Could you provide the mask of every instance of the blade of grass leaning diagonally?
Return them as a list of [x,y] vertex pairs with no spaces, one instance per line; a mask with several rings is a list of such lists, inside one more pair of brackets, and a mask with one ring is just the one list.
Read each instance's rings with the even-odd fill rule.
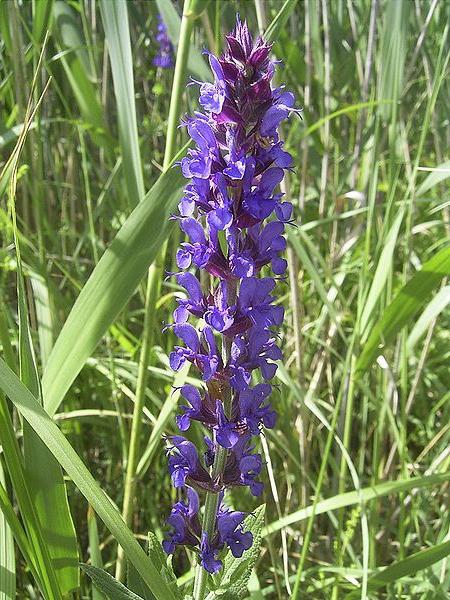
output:
[[445,472],[437,474],[402,480],[384,482],[373,486],[363,488],[357,491],[347,492],[328,498],[318,501],[314,509],[313,505],[308,506],[283,517],[267,525],[263,530],[263,536],[269,535],[294,524],[309,518],[314,511],[316,516],[322,514],[342,508],[358,504],[361,500],[367,503],[374,499],[393,494],[397,494],[417,489],[438,486],[450,481],[450,472]]
[[[420,551],[412,555],[389,566],[370,578],[368,582],[369,591],[377,590],[389,584],[398,582],[401,578],[416,574],[419,571],[425,569],[442,560],[450,555],[450,540]],[[358,597],[358,589],[345,596],[345,600],[352,600]]]
[[284,27],[291,13],[297,4],[298,0],[286,0],[267,28],[264,33],[264,37],[267,42],[274,42],[277,38],[281,29]]
[[123,548],[127,557],[132,563],[152,592],[157,600],[175,600],[174,596],[151,561],[123,521],[120,514],[105,493],[100,487],[58,427],[33,395],[0,357],[0,387],[37,434],[60,464]]
[[162,175],[125,222],[111,244],[105,252],[80,293],[56,341],[44,372],[42,381],[44,404],[50,415],[55,414],[65,394],[104,334],[131,297],[158,252],[168,233],[168,219],[180,197],[183,181],[181,174],[176,170],[171,169]]
[[407,349],[410,353],[419,339],[424,335],[432,321],[437,318],[440,313],[450,304],[450,286],[443,286],[427,305],[415,324],[408,337],[407,342]]
[[127,6],[125,0],[117,0],[113,2],[103,0],[100,4],[101,12],[110,59],[117,107],[119,136],[123,163],[123,170],[127,187],[128,195],[133,207],[144,198],[144,183],[142,173],[141,157],[139,147],[136,114],[132,56],[129,30]]
[[450,245],[435,254],[432,258],[422,265],[421,270],[416,273],[398,293],[392,302],[388,305],[381,318],[372,330],[363,348],[356,365],[356,370],[361,372],[368,368],[378,354],[382,352],[381,344],[384,346],[391,342],[404,325],[408,323],[423,306],[432,290],[436,288],[444,277],[450,275]]

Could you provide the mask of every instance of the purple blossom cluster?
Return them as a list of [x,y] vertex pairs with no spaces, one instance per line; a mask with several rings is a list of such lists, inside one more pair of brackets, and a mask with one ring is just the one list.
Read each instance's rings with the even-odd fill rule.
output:
[[[281,256],[286,246],[284,231],[291,218],[292,206],[275,190],[293,161],[278,137],[278,126],[294,109],[294,96],[280,87],[271,87],[276,64],[270,57],[271,46],[261,38],[253,41],[246,24],[238,20],[235,30],[226,37],[227,48],[221,58],[208,54],[215,82],[200,84],[200,104],[203,110],[186,119],[187,130],[195,145],[181,162],[182,173],[190,181],[180,202],[178,220],[187,239],[177,252],[177,265],[182,270],[175,279],[186,290],[186,297],[180,298],[174,314],[173,330],[183,343],[170,354],[170,366],[177,372],[187,361],[195,365],[205,383],[202,389],[186,384],[180,390],[184,402],[176,422],[181,432],[188,431],[192,421],[199,421],[208,431],[202,456],[193,443],[179,434],[168,439],[169,470],[174,487],[185,489],[186,500],[175,504],[168,519],[171,529],[164,544],[165,552],[172,553],[179,544],[198,549],[201,566],[212,574],[221,569],[220,552],[227,546],[236,558],[252,546],[252,534],[243,527],[245,513],[230,510],[223,503],[223,491],[234,486],[246,486],[255,497],[262,493],[263,485],[259,479],[263,462],[252,441],[265,428],[274,428],[276,415],[269,401],[272,391],[269,381],[274,377],[282,354],[276,342],[276,330],[283,322],[284,312],[273,294],[277,279],[283,278],[288,263]],[[201,526],[199,492],[218,494],[213,531]],[[196,274],[200,269],[209,273],[208,289],[203,288]],[[188,321],[192,316],[196,321],[196,328]],[[255,377],[263,382],[252,386]]]
[[156,39],[159,47],[157,53],[152,61],[154,66],[162,68],[170,68],[174,65],[173,58],[173,46],[167,34],[167,29],[161,16],[157,16],[158,21]]

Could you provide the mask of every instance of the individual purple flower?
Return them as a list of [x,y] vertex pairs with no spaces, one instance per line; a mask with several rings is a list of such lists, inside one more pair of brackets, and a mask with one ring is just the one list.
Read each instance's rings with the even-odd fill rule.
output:
[[216,375],[222,364],[222,360],[218,352],[214,335],[210,327],[204,327],[200,335],[191,324],[185,323],[172,327],[175,334],[182,339],[186,346],[176,346],[169,358],[171,368],[175,371],[180,370],[186,361],[194,363],[202,374],[204,380],[207,381]]
[[272,386],[269,384],[258,384],[253,388],[249,388],[239,393],[238,403],[239,409],[239,422],[247,426],[252,435],[259,435],[262,426],[271,429],[275,426],[276,418],[276,413],[272,408],[268,400],[272,391]]
[[198,517],[199,507],[199,498],[197,493],[193,488],[186,487],[187,503],[180,501],[173,506],[171,513],[167,520],[167,524],[172,528],[167,537],[163,542],[163,548],[169,554],[173,553],[177,545],[197,546],[198,538],[201,534],[201,525]]
[[220,545],[228,545],[232,553],[235,558],[240,558],[245,550],[249,549],[253,542],[253,534],[249,531],[244,531],[242,525],[246,516],[245,512],[233,511],[222,504],[219,508],[217,516],[217,528]]
[[227,461],[223,476],[223,481],[226,486],[248,486],[252,495],[257,496],[261,495],[263,490],[263,483],[257,480],[261,472],[263,465],[261,455],[253,452],[254,448],[251,443],[251,435],[247,433],[240,437],[239,441],[234,446],[228,453]]
[[203,532],[200,545],[200,550],[199,555],[200,563],[205,570],[211,574],[215,574],[219,572],[222,567],[222,561],[217,559],[217,555],[219,550],[210,544],[207,532]]
[[[247,487],[254,497],[263,494],[263,483],[259,480],[264,463],[254,444],[263,429],[275,427],[276,414],[270,402],[272,387],[268,382],[274,378],[282,354],[277,344],[277,330],[282,324],[284,313],[274,294],[277,282],[283,279],[288,264],[282,255],[286,247],[285,230],[292,221],[293,205],[285,200],[279,189],[285,170],[293,167],[292,158],[279,138],[278,127],[295,110],[293,95],[282,87],[272,86],[276,62],[270,56],[271,46],[261,38],[253,40],[246,24],[238,19],[234,31],[226,36],[226,49],[220,57],[207,53],[213,76],[213,82],[200,83],[199,103],[202,111],[183,119],[194,145],[180,162],[183,175],[190,180],[178,205],[179,215],[175,216],[185,237],[177,252],[176,261],[180,271],[175,279],[185,292],[177,300],[172,330],[181,341],[170,355],[170,366],[177,372],[187,361],[196,368],[205,384],[201,390],[189,384],[181,387],[180,394],[184,401],[176,421],[182,433],[201,425],[208,431],[204,438],[206,450],[199,450],[182,436],[173,436],[169,460],[169,472],[176,487],[188,486],[207,494],[221,494],[214,502],[207,502],[202,527],[198,527],[198,503],[192,495],[187,504],[176,503],[169,518],[172,529],[164,547],[171,553],[178,543],[196,547],[200,564],[211,574],[219,572],[226,547],[238,559],[252,546],[252,533],[245,530],[245,513],[228,509],[222,501],[225,491],[232,486]],[[220,507],[210,515],[211,506]]]
[[168,36],[166,27],[160,15],[157,16],[158,21],[156,38],[159,48],[153,60],[153,65],[164,69],[173,67],[173,46]]
[[171,443],[167,450],[169,457],[168,466],[174,488],[179,488],[185,486],[187,479],[191,484],[195,484],[201,487],[207,488],[211,487],[211,479],[209,474],[203,467],[200,462],[196,447],[193,443],[181,436],[173,436],[168,439]]

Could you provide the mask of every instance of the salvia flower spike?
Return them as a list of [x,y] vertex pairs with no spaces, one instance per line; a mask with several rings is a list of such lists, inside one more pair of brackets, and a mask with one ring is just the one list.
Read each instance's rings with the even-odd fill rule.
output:
[[153,65],[165,69],[170,68],[174,65],[173,52],[173,46],[169,38],[165,24],[161,16],[158,14],[158,21],[156,39],[158,45],[158,49],[157,53],[153,59]]
[[[275,304],[275,282],[285,274],[287,263],[281,256],[287,244],[283,235],[293,209],[276,190],[292,160],[279,138],[277,126],[295,110],[293,95],[282,87],[271,86],[276,64],[270,57],[271,46],[261,38],[253,41],[246,24],[238,19],[235,30],[226,37],[226,50],[220,58],[207,54],[215,82],[201,84],[199,100],[202,110],[184,121],[195,146],[181,162],[182,173],[189,180],[176,217],[187,239],[177,251],[177,283],[186,290],[186,297],[179,299],[174,315],[173,330],[182,342],[170,354],[170,365],[176,372],[188,361],[200,372],[204,385],[201,389],[185,384],[180,391],[183,401],[177,423],[181,432],[187,431],[194,420],[202,423],[207,430],[204,449],[200,451],[182,435],[168,439],[169,470],[174,487],[183,489],[186,500],[175,503],[168,520],[170,529],[163,547],[171,554],[179,544],[197,549],[201,566],[210,573],[217,573],[222,566],[221,551],[228,547],[236,558],[252,546],[252,533],[244,530],[244,513],[227,508],[223,502],[224,490],[233,486],[246,486],[255,497],[262,493],[263,485],[259,478],[264,463],[252,440],[262,429],[275,427],[276,415],[269,401],[272,390],[270,383],[282,354],[276,343],[276,329],[283,321],[283,308]],[[198,270],[207,271],[211,283],[209,289],[203,289],[196,274]],[[201,519],[199,494],[206,494],[205,513]],[[252,374],[257,371],[264,382],[252,386]],[[260,277],[262,267],[272,271],[275,277]]]

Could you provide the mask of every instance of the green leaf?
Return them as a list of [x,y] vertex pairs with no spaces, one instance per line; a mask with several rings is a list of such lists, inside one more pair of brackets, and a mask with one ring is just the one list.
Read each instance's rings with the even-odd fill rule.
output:
[[384,242],[383,249],[380,255],[378,263],[370,289],[364,307],[361,317],[361,332],[363,338],[371,316],[378,300],[384,288],[392,266],[394,253],[399,231],[404,215],[404,211],[402,208],[399,212]]
[[[148,532],[148,546],[147,550],[149,557],[164,579],[167,584],[171,589],[176,598],[181,598],[181,593],[178,588],[177,579],[174,573],[171,565],[168,561],[170,560],[164,551],[158,538],[153,532]],[[142,596],[143,600],[155,600],[155,597],[130,562],[128,562],[128,588]]]
[[[317,515],[349,506],[358,504],[362,502],[366,503],[373,499],[388,495],[409,491],[415,489],[423,488],[440,485],[450,480],[450,472],[402,480],[384,482],[376,485],[360,489],[355,491],[343,493],[317,502],[314,512]],[[262,533],[263,537],[267,536],[293,524],[304,520],[310,517],[313,512],[313,505],[311,505],[285,516],[265,527]]]
[[398,293],[394,299],[385,310],[383,315],[372,331],[361,353],[356,365],[357,371],[365,370],[382,351],[383,347],[391,342],[403,327],[409,323],[424,305],[428,296],[440,283],[442,279],[450,274],[450,246],[447,246],[433,256],[430,260],[423,264],[422,269],[415,274],[411,279]]
[[[413,575],[419,571],[427,568],[447,557],[450,553],[450,540],[434,546],[420,551],[408,557],[389,566],[370,578],[368,581],[368,590],[375,590],[398,581],[402,578],[408,576]],[[348,600],[358,597],[360,594],[359,590],[355,590],[345,596]]]
[[[42,536],[51,561],[54,573],[62,595],[68,593],[79,586],[78,569],[78,551],[76,535],[69,508],[66,489],[61,467],[27,422],[24,422],[23,430],[24,466],[29,493],[32,498],[42,532]],[[36,398],[41,399],[41,389],[28,319],[28,309],[23,276],[18,232],[15,218],[13,218],[13,226],[17,263],[17,288],[19,323],[19,353],[20,375],[22,381]]]
[[123,0],[102,0],[100,7],[109,52],[119,123],[119,134],[123,163],[123,170],[127,186],[128,195],[133,207],[144,198],[145,194],[138,137],[136,114],[132,56],[129,29],[127,3]]
[[417,321],[407,339],[407,348],[408,352],[411,352],[417,342],[422,336],[430,325],[433,320],[437,318],[440,313],[450,304],[450,286],[443,286],[428,304]]
[[181,598],[181,593],[178,588],[177,583],[177,579],[173,571],[171,563],[163,549],[161,543],[157,537],[153,532],[148,532],[148,554],[150,558],[159,569],[166,583],[170,587],[177,598]]
[[96,588],[103,593],[108,600],[143,600],[142,598],[131,591],[104,570],[87,564],[80,564],[80,567],[91,579]]
[[166,584],[160,574],[123,521],[121,515],[87,469],[80,458],[62,433],[37,400],[0,357],[0,386],[22,415],[30,424],[76,485],[108,528],[117,541],[123,548],[126,556],[132,563],[158,600],[176,600],[175,596]]
[[441,182],[450,177],[450,161],[446,161],[435,168],[426,178],[423,182],[417,189],[416,193],[417,197],[423,196],[427,192]]
[[32,30],[34,42],[38,44],[42,43],[42,41],[48,29],[50,29],[50,23],[53,13],[53,0],[48,0],[45,2],[35,2],[33,9],[33,30]]
[[167,236],[169,224],[168,219],[181,195],[181,190],[185,182],[178,169],[169,169],[158,180],[143,200],[128,218],[109,247],[104,253],[78,297],[57,339],[44,372],[42,381],[44,404],[49,414],[53,415],[58,408],[65,394],[102,337],[129,300],[154,259]]
[[208,599],[219,598],[222,600],[237,600],[244,597],[247,593],[247,584],[251,575],[252,570],[259,557],[262,535],[262,530],[264,523],[265,505],[261,505],[246,518],[243,525],[244,530],[250,530],[253,535],[253,543],[250,549],[244,552],[242,558],[235,558],[230,551],[225,558],[223,575],[218,588],[208,596]]

